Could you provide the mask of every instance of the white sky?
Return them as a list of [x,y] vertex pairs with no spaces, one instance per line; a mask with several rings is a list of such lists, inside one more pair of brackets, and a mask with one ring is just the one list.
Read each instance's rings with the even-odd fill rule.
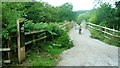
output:
[[[53,6],[60,6],[65,3],[68,2],[72,3],[73,7],[73,9],[74,11],[79,10],[89,10],[93,8],[93,1],[95,0],[43,0],[41,1],[48,2],[48,4],[52,5]],[[39,1],[41,0],[36,0]]]
[[[73,11],[80,10],[89,10],[93,8],[94,4],[93,5],[94,0],[36,0],[39,1],[49,2],[47,3],[53,6],[60,6],[65,3],[68,2],[72,3],[73,7]],[[112,2],[115,3],[112,1],[116,1],[114,0],[104,0],[108,2]]]

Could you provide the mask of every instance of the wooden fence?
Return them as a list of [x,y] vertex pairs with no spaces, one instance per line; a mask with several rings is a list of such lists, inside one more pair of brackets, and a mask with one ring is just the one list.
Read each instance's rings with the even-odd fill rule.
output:
[[[0,48],[0,52],[1,56],[0,56],[2,60],[0,60],[0,62],[6,63],[10,63],[11,61],[11,53],[12,55],[11,51],[12,51],[11,45],[12,41],[11,40],[11,35],[8,39],[6,48]],[[4,61],[2,58],[2,57],[7,57]],[[6,56],[2,56],[3,54],[4,51],[6,53],[4,55]]]
[[[25,51],[25,46],[26,46],[32,43],[35,44],[37,44],[35,42],[42,40],[44,40],[44,42],[47,37],[46,33],[49,31],[45,30],[41,30],[37,31],[25,32],[24,27],[24,21],[26,21],[22,18],[21,18],[19,19],[18,19],[16,23],[17,23],[17,46],[18,52],[17,50],[18,54],[18,62],[21,63],[24,59],[25,61],[25,54],[26,56]],[[2,48],[1,47],[0,52],[7,52],[8,53],[7,56],[8,56],[8,60],[1,59],[4,60],[3,63],[11,63],[12,62],[11,59],[11,54],[12,56],[11,49],[12,51],[11,47],[12,45],[11,44],[11,40],[13,39],[9,38],[8,41],[8,48]],[[71,23],[69,22],[67,22],[59,26],[63,29],[66,29],[68,27],[66,26],[70,24],[71,26]],[[25,41],[25,37],[30,35],[32,39],[33,40],[29,40]],[[38,34],[38,33],[42,35],[41,37],[37,37],[36,39],[36,34]]]
[[[88,22],[87,25],[88,23],[88,27],[99,31],[105,34],[106,35],[108,35],[116,38],[120,38],[120,31],[113,29],[112,29],[102,26],[91,23]],[[109,38],[107,36],[104,37]],[[119,42],[120,42],[120,41],[119,40]]]

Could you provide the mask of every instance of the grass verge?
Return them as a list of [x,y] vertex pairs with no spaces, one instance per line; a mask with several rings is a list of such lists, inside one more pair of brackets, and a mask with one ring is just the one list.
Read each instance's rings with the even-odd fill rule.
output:
[[89,29],[91,33],[91,37],[95,39],[97,39],[106,43],[110,45],[111,45],[115,46],[120,47],[120,44],[119,46],[120,42],[117,42],[120,40],[117,38],[115,38],[105,34],[96,30],[90,29]]
[[58,38],[53,40],[54,41],[49,42],[45,42],[43,43],[39,42],[39,44],[38,42],[39,46],[33,46],[32,49],[28,50],[27,53],[26,59],[24,63],[22,64],[26,66],[26,65],[31,66],[56,66],[58,62],[59,60],[60,62],[60,57],[59,56],[63,51],[72,47],[73,45],[71,41],[69,41],[69,38],[67,32],[64,31],[62,35]]

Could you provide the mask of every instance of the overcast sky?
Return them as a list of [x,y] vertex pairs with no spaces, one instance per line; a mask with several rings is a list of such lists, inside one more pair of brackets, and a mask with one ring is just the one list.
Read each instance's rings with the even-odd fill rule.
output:
[[[53,6],[59,6],[67,2],[68,2],[72,3],[73,7],[73,9],[74,11],[79,10],[89,10],[93,8],[94,4],[93,4],[95,0],[43,0],[41,1],[48,2],[48,4],[49,4]],[[104,0],[112,3],[114,3],[115,0]],[[36,0],[39,1],[41,0]]]

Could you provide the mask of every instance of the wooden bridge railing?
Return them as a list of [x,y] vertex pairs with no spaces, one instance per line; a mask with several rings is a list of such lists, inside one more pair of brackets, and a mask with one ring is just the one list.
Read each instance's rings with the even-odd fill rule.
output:
[[75,23],[73,22],[67,22],[59,26],[62,27],[60,28],[67,30],[68,31],[75,26]]
[[[20,19],[18,19],[17,22],[17,33],[18,31],[17,39],[18,53],[18,60],[20,64],[24,59],[25,61],[25,46],[31,44],[31,43],[35,44],[35,42],[39,41],[48,37],[46,35],[46,30],[33,31],[29,32],[23,32],[25,31],[24,28],[24,20]],[[25,36],[26,38],[29,34],[30,36],[32,39],[33,40],[27,40],[27,43],[25,40]],[[39,33],[44,35],[41,37],[36,37],[36,33],[37,35]],[[22,20],[22,21],[21,22],[21,20]]]
[[[46,30],[42,30],[38,31],[34,31],[30,32],[25,32],[25,36],[30,35],[32,35],[33,40],[31,40],[27,42],[25,42],[25,46],[26,45],[37,42],[37,41],[47,38],[46,34]],[[37,39],[35,39],[35,34],[38,34],[36,33],[40,33],[44,34],[44,36]]]
[[[41,40],[45,40],[47,37],[47,35],[46,35],[48,31],[46,30],[33,31],[29,32],[25,32],[24,27],[24,22],[25,20],[21,18],[17,20],[17,36],[16,34],[17,38],[17,46],[18,52],[17,50],[18,54],[18,62],[21,63],[24,59],[25,61],[25,46],[31,44],[31,43],[36,44],[34,43]],[[9,45],[10,44],[9,41],[13,40],[11,38],[8,40],[8,48],[0,48],[0,52],[8,52],[8,60],[6,60],[2,59],[4,60],[3,63],[11,63],[11,60],[10,55],[12,55],[11,52],[12,49],[11,48],[12,45]],[[67,29],[69,27],[67,25],[71,24],[70,25],[72,24],[69,22],[67,22],[59,26],[63,29]],[[25,37],[26,37],[29,36],[31,37],[31,40],[27,40],[26,42]],[[41,34],[43,36],[37,37],[36,37],[37,34]]]
[[66,23],[59,26],[63,29],[65,29],[67,27],[65,26],[69,24],[69,22],[66,22]]
[[[31,44],[32,43],[35,44],[35,42],[42,40],[42,39],[46,39],[47,38],[46,32],[47,33],[47,30],[33,31],[32,32],[24,32],[24,30],[23,31],[21,30],[22,27],[20,26],[21,24],[20,21],[19,22],[17,22],[18,25],[17,26],[18,26],[18,59],[20,64],[25,59],[25,45]],[[29,40],[29,41],[25,42],[25,36],[30,35],[32,36],[32,40]],[[70,24],[69,22],[68,23],[66,23],[60,26],[61,28],[66,29],[67,26],[66,25]],[[35,38],[35,34],[38,34],[38,33],[43,34],[43,36],[38,38]],[[24,25],[24,21],[22,21],[22,25]],[[22,32],[21,31],[22,31]],[[23,33],[22,32],[23,32]],[[22,49],[21,49],[22,48]]]
[[[113,29],[112,29],[102,26],[91,23],[88,22],[87,24],[89,25],[87,26],[93,29],[97,30],[104,33],[105,34],[109,35],[116,38],[120,38],[120,31]],[[106,36],[106,38],[107,38],[107,37]]]

